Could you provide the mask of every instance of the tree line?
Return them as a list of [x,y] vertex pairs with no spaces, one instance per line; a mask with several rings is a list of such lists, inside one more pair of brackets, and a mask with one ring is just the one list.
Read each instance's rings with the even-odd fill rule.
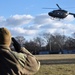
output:
[[44,33],[42,34],[37,36],[31,40],[29,41],[26,40],[25,37],[21,36],[17,36],[15,37],[16,39],[21,45],[22,46],[29,50],[32,54],[39,54],[40,51],[50,51],[48,52],[55,51],[59,51],[63,52],[61,51],[66,49],[67,50],[75,50],[75,33],[74,33],[70,36],[62,35],[58,33],[50,34],[52,33]]

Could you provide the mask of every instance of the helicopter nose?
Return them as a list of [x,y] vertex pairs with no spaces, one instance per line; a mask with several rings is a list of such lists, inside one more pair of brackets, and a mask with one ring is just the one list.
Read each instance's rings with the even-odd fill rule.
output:
[[52,13],[50,12],[47,14],[50,16],[52,16]]

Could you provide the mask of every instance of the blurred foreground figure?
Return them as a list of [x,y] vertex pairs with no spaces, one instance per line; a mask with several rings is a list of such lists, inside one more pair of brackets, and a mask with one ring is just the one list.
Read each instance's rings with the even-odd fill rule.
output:
[[[39,69],[40,67],[40,62],[36,59],[37,58],[33,55],[27,50],[23,47],[21,47],[19,43],[14,39],[16,38],[11,37],[11,34],[9,30],[5,28],[0,28],[0,75],[32,75],[36,73]],[[13,43],[13,45],[15,49],[15,51],[12,51],[10,48],[11,40]]]

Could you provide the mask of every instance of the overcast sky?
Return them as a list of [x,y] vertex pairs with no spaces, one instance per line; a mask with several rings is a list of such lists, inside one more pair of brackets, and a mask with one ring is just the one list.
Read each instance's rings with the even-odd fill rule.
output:
[[[65,9],[70,12],[73,12],[74,14],[75,10],[75,3],[74,5],[75,1],[73,0],[74,1],[70,0],[53,0],[55,1],[49,0],[11,0],[13,1],[9,0],[4,0],[0,1],[0,27],[4,27],[8,28],[11,32],[12,36],[24,36],[25,38],[30,40],[32,38],[38,35],[38,34],[46,32],[55,33],[55,32],[63,34],[63,30],[65,35],[71,35],[74,31],[75,33],[75,19],[72,15],[68,15],[65,19],[61,20],[53,19],[55,20],[51,19],[51,18],[52,17],[48,16],[48,12],[53,10],[51,9],[41,9],[45,7],[52,8],[57,8],[57,9],[59,8],[55,5],[58,3],[61,8]],[[70,8],[71,9],[66,9],[66,8]]]

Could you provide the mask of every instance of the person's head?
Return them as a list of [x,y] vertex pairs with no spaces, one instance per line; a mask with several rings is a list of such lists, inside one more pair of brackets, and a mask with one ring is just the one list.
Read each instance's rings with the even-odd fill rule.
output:
[[11,35],[10,31],[6,28],[2,27],[4,28],[0,28],[0,43],[1,47],[2,45],[6,46],[10,46],[11,42]]

